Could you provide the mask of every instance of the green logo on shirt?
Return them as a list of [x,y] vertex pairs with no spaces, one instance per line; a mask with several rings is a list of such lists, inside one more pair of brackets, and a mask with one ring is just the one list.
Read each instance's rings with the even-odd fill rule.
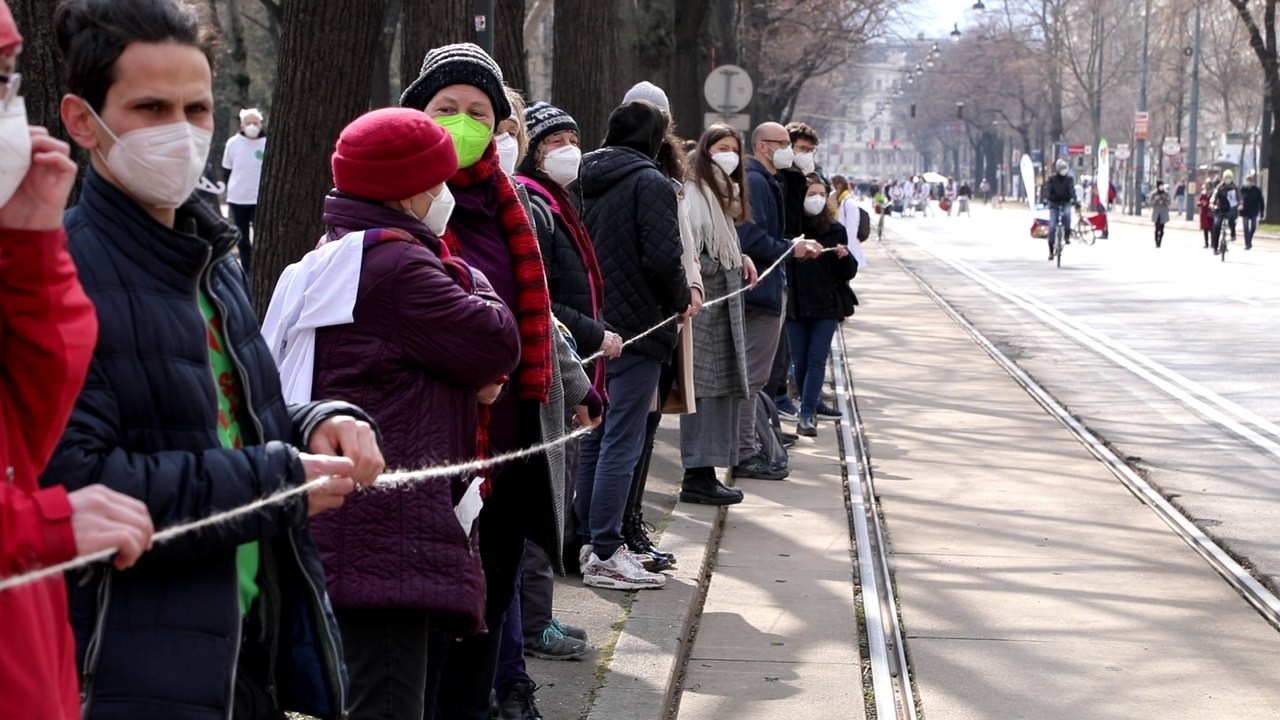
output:
[[264,153],[263,150],[259,150],[255,151],[255,157],[260,161],[262,161],[264,157]]

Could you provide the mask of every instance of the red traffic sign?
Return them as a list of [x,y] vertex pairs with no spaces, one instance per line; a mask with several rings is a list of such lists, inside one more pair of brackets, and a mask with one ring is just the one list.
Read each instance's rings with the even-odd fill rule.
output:
[[1084,155],[1086,154],[1086,145],[1067,145],[1067,155],[1071,156]]

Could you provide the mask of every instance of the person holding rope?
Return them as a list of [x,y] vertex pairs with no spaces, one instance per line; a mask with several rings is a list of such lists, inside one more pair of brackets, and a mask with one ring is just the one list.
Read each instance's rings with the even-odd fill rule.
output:
[[343,401],[286,406],[272,356],[261,336],[243,270],[230,254],[238,233],[192,193],[207,157],[213,124],[212,35],[189,6],[176,0],[64,0],[54,13],[55,35],[70,92],[61,101],[61,117],[70,135],[91,157],[79,204],[65,216],[70,249],[87,294],[99,309],[100,331],[88,378],[42,483],[76,489],[98,482],[144,502],[156,526],[167,527],[214,516],[306,482],[309,491],[159,546],[128,573],[94,565],[70,578],[72,618],[80,667],[83,717],[94,719],[278,718],[287,709],[329,719],[345,713],[346,681],[339,639],[308,517],[340,505],[355,486],[372,484],[384,467],[377,434],[363,411]]
[[[17,56],[23,42],[7,4],[0,0],[0,193],[0,363],[0,468],[7,476],[0,484],[0,577],[10,577],[108,549],[119,549],[113,562],[117,569],[129,568],[150,545],[153,525],[143,503],[96,483],[70,493],[62,486],[39,489],[37,477],[57,443],[87,373],[97,329],[97,317],[81,286],[67,249],[61,218],[77,171],[66,144],[51,137],[43,127],[28,127],[24,101],[18,94]],[[0,716],[68,720],[79,717],[79,688],[74,658],[75,642],[68,618],[67,590],[62,577],[51,577],[0,593]]]
[[420,73],[400,97],[401,106],[422,111],[451,133],[460,169],[446,182],[456,204],[442,239],[448,250],[482,272],[516,318],[521,340],[520,360],[506,387],[488,411],[488,422],[482,431],[481,450],[492,455],[548,444],[546,451],[504,464],[490,471],[489,492],[479,518],[481,555],[486,581],[486,625],[495,632],[467,637],[451,646],[442,683],[451,690],[439,696],[438,716],[452,720],[488,720],[501,640],[500,628],[513,597],[527,539],[543,546],[562,571],[565,500],[563,444],[554,443],[564,435],[567,410],[585,427],[595,426],[601,413],[600,403],[572,350],[554,326],[544,268],[537,240],[516,190],[503,168],[494,135],[497,124],[511,115],[501,69],[483,49],[469,42],[434,48],[426,53]]

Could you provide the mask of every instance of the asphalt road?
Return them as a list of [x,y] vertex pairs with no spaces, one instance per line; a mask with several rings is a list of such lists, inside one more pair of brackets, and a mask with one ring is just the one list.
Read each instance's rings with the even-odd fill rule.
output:
[[[1163,248],[1155,249],[1150,225],[1112,223],[1111,237],[1092,246],[1066,246],[1062,269],[1047,260],[1047,242],[1029,237],[1030,215],[1024,206],[994,210],[976,205],[972,218],[890,218],[883,243],[1032,376],[1196,522],[1275,589],[1280,583],[1280,379],[1280,242],[1260,240],[1246,253],[1241,236],[1222,263],[1203,247],[1199,232],[1167,230]],[[874,301],[875,268],[867,267],[858,275],[864,303]]]

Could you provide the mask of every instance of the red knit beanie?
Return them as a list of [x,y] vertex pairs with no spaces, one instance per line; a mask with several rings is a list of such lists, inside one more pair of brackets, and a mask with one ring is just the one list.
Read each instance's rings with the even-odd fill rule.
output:
[[11,12],[4,0],[0,0],[0,59],[8,57],[21,50],[23,40],[19,32]]
[[349,124],[340,134],[331,161],[335,187],[341,191],[367,200],[390,201],[407,199],[438,186],[453,176],[458,168],[456,153],[450,134],[420,110],[401,108],[384,108],[366,113]]

